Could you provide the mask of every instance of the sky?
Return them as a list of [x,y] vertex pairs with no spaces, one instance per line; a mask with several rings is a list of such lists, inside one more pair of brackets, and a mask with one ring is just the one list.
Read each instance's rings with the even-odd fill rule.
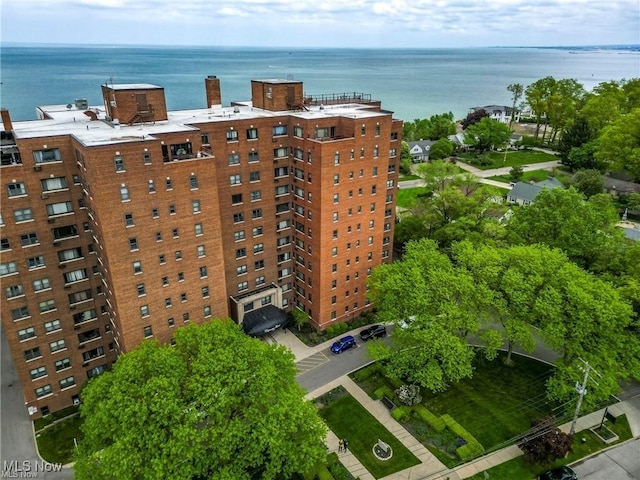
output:
[[493,46],[559,46],[640,44],[640,0],[0,0],[1,37],[2,43],[39,43],[49,44],[255,46],[275,47],[426,48]]

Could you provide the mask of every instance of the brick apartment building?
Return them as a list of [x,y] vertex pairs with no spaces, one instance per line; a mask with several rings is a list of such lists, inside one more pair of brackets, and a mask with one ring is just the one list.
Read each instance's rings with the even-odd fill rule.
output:
[[37,107],[38,120],[12,123],[8,111],[2,109],[2,193],[1,240],[2,324],[23,386],[26,403],[33,419],[78,402],[79,390],[86,380],[110,367],[119,353],[129,351],[147,337],[171,343],[174,329],[191,321],[200,323],[209,318],[231,317],[250,333],[260,334],[282,323],[283,313],[296,305],[308,313],[314,326],[320,328],[351,319],[370,307],[366,297],[366,281],[372,268],[390,260],[394,226],[398,167],[402,124],[368,95],[357,93],[306,96],[302,82],[290,80],[251,81],[251,100],[222,107],[220,81],[213,76],[205,79],[206,109],[167,112],[163,88],[150,84],[102,85],[104,105],[90,108],[83,99],[69,105]]

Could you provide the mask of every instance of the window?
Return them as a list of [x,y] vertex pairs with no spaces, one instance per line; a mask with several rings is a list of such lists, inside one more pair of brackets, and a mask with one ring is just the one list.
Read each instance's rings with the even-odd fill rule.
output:
[[246,248],[239,248],[241,249],[237,249],[235,254],[235,258],[242,258],[246,256]]
[[41,352],[39,347],[35,347],[24,351],[24,357],[26,361],[33,360],[33,359],[41,357]]
[[61,161],[61,158],[59,149],[45,149],[43,150],[33,151],[33,155],[34,161],[37,164],[47,163],[52,162]]
[[172,306],[172,299],[169,297],[168,297],[164,299],[165,308],[168,308]]
[[66,359],[59,360],[54,363],[56,371],[60,371],[71,367],[69,358],[64,358]]
[[209,297],[209,287],[207,286],[205,286],[201,288],[202,297],[205,298]]
[[262,253],[264,250],[264,244],[262,243],[260,243],[253,246],[253,253],[255,254]]
[[228,130],[226,133],[226,138],[227,142],[238,141],[238,132],[235,130]]
[[238,275],[242,275],[247,273],[248,269],[246,263],[245,265],[241,265],[236,268],[237,274]]
[[189,178],[190,185],[190,189],[197,189],[198,187],[198,179],[196,175],[190,175],[190,180]]
[[183,282],[185,279],[184,273],[182,272],[178,272],[177,278],[178,280],[178,282]]
[[337,247],[333,247],[332,250],[332,256],[337,256],[338,252],[338,248]]
[[240,174],[230,175],[230,185],[236,185],[241,184],[241,176]]
[[45,266],[45,261],[43,256],[34,256],[36,257],[31,257],[26,260],[29,271],[30,270],[43,267]]
[[209,305],[203,307],[203,314],[205,318],[211,317],[211,306],[207,306]]
[[204,245],[201,245],[197,246],[197,256],[200,257],[204,257],[205,255],[205,247]]
[[303,136],[303,128],[299,126],[295,126],[294,129],[294,136],[302,138]]
[[206,266],[202,266],[199,268],[200,274],[200,278],[204,278],[207,277],[207,268]]
[[177,228],[173,228],[172,231],[172,237],[175,238],[179,238],[179,229]]
[[27,327],[27,328],[19,330],[18,333],[18,337],[19,341],[23,341],[36,337],[36,335],[34,327]]
[[156,232],[155,234],[156,242],[161,242],[163,240],[163,236],[161,232]]
[[167,286],[169,283],[168,277],[167,276],[163,276],[161,280],[162,286]]
[[50,311],[56,310],[56,308],[55,301],[52,299],[40,302],[39,303],[39,309],[40,313],[46,313]]
[[49,204],[46,206],[47,212],[49,216],[61,215],[73,212],[72,203],[70,202],[61,202],[59,203]]
[[142,266],[140,261],[134,261],[132,264],[133,269],[133,273],[136,274],[142,273]]
[[274,158],[283,158],[288,156],[288,151],[286,147],[281,147],[273,149],[273,154]]
[[152,162],[151,154],[147,152],[143,153],[143,163],[146,165],[151,164]]
[[257,219],[262,218],[262,208],[252,209],[252,219]]
[[258,286],[265,284],[265,276],[260,276],[255,279],[255,285]]
[[140,313],[141,317],[145,317],[149,316],[149,309],[148,305],[142,305],[140,308]]
[[46,368],[42,366],[43,367],[38,367],[34,369],[30,370],[30,378],[33,380],[43,377],[47,375]]
[[62,240],[68,238],[78,236],[78,231],[76,225],[68,225],[52,229],[54,240]]
[[90,289],[70,294],[68,296],[69,304],[72,305],[74,304],[83,302],[92,298],[92,293]]
[[174,204],[170,204],[169,207],[169,214],[171,215],[175,215],[176,213],[176,208]]
[[249,140],[257,139],[258,137],[258,132],[257,128],[248,128],[246,132],[248,141]]
[[250,172],[250,182],[260,181],[260,172],[258,171],[253,171],[255,172]]
[[277,125],[279,126],[274,126],[272,129],[272,135],[275,136],[279,136],[286,135],[287,133],[287,126],[283,125]]
[[3,251],[8,250],[12,249],[11,248],[9,240],[7,238],[3,238],[1,239],[0,240],[1,250]]
[[248,289],[248,283],[249,282],[246,281],[238,283],[238,291],[240,292]]
[[38,236],[35,232],[31,232],[33,233],[22,234],[20,238],[21,238],[21,244],[23,247],[28,246],[35,245],[39,244]]
[[82,258],[82,254],[81,247],[76,247],[76,248],[60,251],[58,253],[58,258],[60,262],[65,262],[80,258]]
[[259,190],[255,190],[257,191],[251,191],[250,195],[251,201],[256,201],[261,200],[261,191]]
[[54,353],[61,350],[66,349],[65,339],[61,339],[50,343],[49,345],[50,347],[51,353]]
[[51,394],[52,392],[51,385],[46,385],[35,389],[35,393],[37,398],[41,398]]
[[261,226],[256,226],[258,227],[253,227],[252,232],[253,237],[259,236],[263,234],[263,227]]
[[248,153],[248,162],[250,163],[259,161],[259,156],[258,152],[254,151]]
[[[289,185],[281,185],[283,186],[279,186],[275,187],[275,194],[276,196],[288,194],[289,192]],[[300,190],[302,193],[303,196],[303,191],[301,188]]]
[[229,166],[238,165],[240,164],[240,155],[236,153],[233,153],[228,155],[228,164]]
[[129,192],[128,187],[127,187],[123,185],[120,187],[120,191],[121,201],[125,201],[130,200],[130,196]]
[[4,262],[0,264],[0,276],[10,275],[11,274],[19,272],[17,266],[16,262]]
[[288,167],[278,167],[274,169],[274,177],[280,177],[287,176],[288,174]]
[[16,222],[21,222],[26,221],[33,220],[33,216],[31,208],[26,208],[22,209],[17,209],[13,211],[13,214]]
[[242,194],[240,193],[236,193],[238,194],[232,194],[232,199],[231,197],[232,204],[238,204],[242,203]]
[[145,326],[143,331],[145,339],[150,337],[153,336],[152,327],[150,326]]
[[5,291],[7,299],[13,298],[24,295],[24,291],[22,285],[12,285],[14,286],[5,287]]
[[240,241],[245,239],[245,231],[243,230],[238,231],[234,232],[234,240],[236,241]]
[[234,213],[233,216],[233,222],[235,223],[239,223],[244,221],[244,214],[241,212],[237,213]]
[[183,303],[187,301],[187,294],[185,293],[181,293],[180,295],[181,303]]
[[203,235],[203,227],[201,223],[198,223],[194,225],[194,229],[195,233],[196,236]]
[[178,261],[182,259],[182,254],[180,250],[179,250],[175,252],[175,259]]
[[395,148],[391,148],[393,149],[390,149],[389,154],[390,157],[394,157],[396,156],[396,152],[397,152]]
[[256,270],[263,269],[265,264],[263,259],[258,261],[254,262],[254,269]]
[[130,251],[138,250],[138,243],[137,238],[133,237],[135,238],[129,238],[129,245]]
[[165,184],[166,190],[173,190],[172,181],[168,176],[165,181]]
[[115,158],[114,156],[114,161],[115,171],[118,172],[124,172],[125,170],[124,158],[121,156],[116,156]]
[[134,226],[134,218],[132,213],[126,213],[124,214],[125,226],[127,227]]
[[159,210],[157,208],[153,208],[152,211],[152,218],[159,218]]
[[174,327],[175,325],[175,321],[173,317],[169,318],[168,318],[167,322],[169,327]]
[[71,387],[75,385],[75,380],[73,376],[72,376],[59,380],[59,382],[60,388],[63,389]]
[[11,183],[7,185],[7,189],[9,197],[14,197],[24,195],[28,194],[27,193],[26,186],[24,183],[20,182],[14,182],[16,183]]
[[340,184],[339,183],[339,174],[334,174],[333,181],[334,185]]
[[155,184],[153,180],[149,180],[148,183],[148,193],[150,193],[151,194],[156,192],[156,189]]
[[332,216],[333,220],[333,222],[337,222],[339,218],[339,216],[338,212],[333,212]]
[[143,283],[139,284],[137,284],[136,287],[137,294],[139,297],[142,296],[146,295],[146,291],[145,284]]
[[374,212],[375,210],[375,203],[376,202],[370,204],[370,212]]

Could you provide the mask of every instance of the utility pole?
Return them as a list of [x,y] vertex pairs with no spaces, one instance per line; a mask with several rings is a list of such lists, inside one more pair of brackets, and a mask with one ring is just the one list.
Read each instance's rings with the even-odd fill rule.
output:
[[[581,386],[577,381],[575,387],[579,395],[577,404],[573,419],[570,430],[569,435],[573,436],[575,432],[575,429],[580,410],[581,405],[583,398],[587,391],[587,388],[586,388],[589,377],[590,370],[593,370],[596,375],[600,376],[600,374],[591,367],[588,362],[581,359],[580,360],[585,364],[583,381]],[[596,380],[590,379],[595,383],[597,384]]]

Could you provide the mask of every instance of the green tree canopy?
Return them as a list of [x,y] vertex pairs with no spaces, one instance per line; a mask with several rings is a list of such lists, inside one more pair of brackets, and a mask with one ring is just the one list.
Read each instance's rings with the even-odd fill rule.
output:
[[615,169],[627,171],[637,179],[640,179],[640,108],[636,108],[629,113],[621,116],[617,121],[603,130],[598,140],[598,144],[596,152],[596,158],[603,162],[613,165]]
[[507,125],[484,116],[480,121],[468,127],[465,132],[465,138],[474,149],[481,153],[492,148],[496,148],[504,146],[508,141],[511,135],[511,131]]
[[563,132],[558,145],[558,151],[562,159],[562,163],[568,166],[574,171],[582,166],[571,165],[569,155],[572,149],[581,147],[587,143],[594,139],[595,135],[586,118],[582,116],[578,116]]
[[432,160],[437,160],[447,158],[451,156],[454,151],[454,147],[452,143],[446,138],[440,138],[431,146],[429,154],[429,158]]
[[572,185],[587,198],[589,198],[595,195],[602,194],[604,190],[604,178],[600,171],[591,169],[587,169],[585,170],[580,170],[575,173],[571,180]]
[[570,259],[582,267],[594,271],[605,271],[611,259],[616,256],[619,246],[624,241],[623,232],[615,226],[618,221],[618,215],[608,195],[596,195],[585,201],[581,193],[572,188],[566,190],[557,188],[550,190],[544,189],[536,198],[535,203],[524,208],[516,209],[507,226],[507,238],[511,244],[532,244],[539,243],[562,249]]
[[516,106],[519,100],[522,96],[524,92],[524,87],[520,83],[515,83],[507,86],[507,90],[512,94],[512,113],[509,125],[510,129],[514,121],[515,117]]
[[455,123],[453,119],[453,114],[449,112],[440,114],[433,115],[428,119],[415,119],[411,122],[404,122],[403,127],[403,139],[407,141],[430,140],[437,140],[456,133]]
[[272,346],[246,336],[231,320],[215,320],[201,326],[192,324],[175,331],[175,347],[148,341],[119,358],[112,370],[90,381],[83,391],[81,409],[84,438],[80,443],[74,468],[77,479],[197,479],[251,479],[257,475],[266,479],[289,479],[293,473],[306,471],[326,455],[324,444],[325,428],[314,406],[303,400],[304,392],[295,381],[296,370],[293,355],[283,347]]

